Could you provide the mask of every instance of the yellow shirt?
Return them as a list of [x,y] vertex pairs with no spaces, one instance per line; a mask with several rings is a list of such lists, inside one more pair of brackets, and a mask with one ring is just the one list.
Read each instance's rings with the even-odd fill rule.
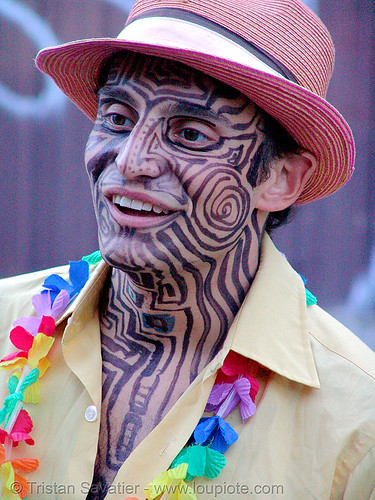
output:
[[[224,453],[228,463],[215,480],[197,479],[193,481],[196,494],[200,500],[260,499],[315,500],[336,499],[355,500],[375,499],[375,355],[360,340],[317,306],[306,306],[305,290],[301,279],[266,236],[263,242],[260,266],[250,291],[231,328],[223,348],[191,385],[161,422],[133,452],[122,466],[107,496],[108,500],[122,500],[130,495],[144,499],[143,488],[167,468],[185,444],[203,413],[216,373],[230,349],[257,361],[272,371],[259,400],[256,414],[243,424],[237,407],[226,419],[239,434],[239,439]],[[51,367],[41,381],[41,397],[38,406],[26,405],[35,425],[32,434],[36,444],[30,447],[22,443],[15,449],[13,457],[37,457],[41,463],[38,470],[26,475],[31,485],[28,499],[85,499],[92,480],[99,430],[101,398],[101,355],[98,304],[104,281],[110,268],[101,262],[93,271],[91,277],[79,296],[64,314],[57,329],[56,340],[50,355]],[[0,295],[0,356],[15,351],[8,338],[12,320],[32,314],[31,296],[40,292],[44,279],[54,271],[67,279],[67,266],[1,280]],[[2,400],[7,396],[6,379],[8,374],[3,373]]]

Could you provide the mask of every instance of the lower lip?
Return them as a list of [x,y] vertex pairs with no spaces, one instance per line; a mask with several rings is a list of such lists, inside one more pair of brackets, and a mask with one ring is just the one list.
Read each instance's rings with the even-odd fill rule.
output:
[[178,212],[174,212],[168,215],[148,215],[144,214],[139,216],[135,215],[126,214],[122,212],[109,200],[108,201],[109,207],[112,215],[117,222],[122,226],[126,227],[139,228],[151,228],[168,222],[177,216]]

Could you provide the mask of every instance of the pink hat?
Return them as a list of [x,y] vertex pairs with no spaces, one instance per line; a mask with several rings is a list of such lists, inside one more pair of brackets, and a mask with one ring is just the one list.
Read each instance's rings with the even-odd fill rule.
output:
[[299,0],[138,0],[130,13],[125,28],[116,39],[108,38],[81,40],[42,50],[36,58],[37,68],[51,76],[64,93],[91,119],[95,120],[97,105],[98,76],[105,61],[118,51],[126,50],[178,61],[203,72],[239,90],[280,122],[302,147],[314,153],[318,159],[318,167],[296,203],[302,204],[324,197],[338,190],[350,177],[354,169],[354,141],[349,126],[337,110],[324,99],[333,67],[334,49],[328,31],[316,15]]

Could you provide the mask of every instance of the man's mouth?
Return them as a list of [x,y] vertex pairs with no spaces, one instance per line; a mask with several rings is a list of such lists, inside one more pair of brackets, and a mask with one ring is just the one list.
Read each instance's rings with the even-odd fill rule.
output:
[[163,214],[168,214],[171,212],[148,202],[144,202],[140,200],[131,199],[126,196],[114,195],[112,197],[112,203],[123,213],[129,215],[135,215],[140,216],[144,215],[150,216]]

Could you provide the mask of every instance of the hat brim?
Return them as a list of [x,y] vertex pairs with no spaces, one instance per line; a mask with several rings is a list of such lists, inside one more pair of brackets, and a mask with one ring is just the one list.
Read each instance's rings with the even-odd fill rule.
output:
[[296,204],[304,204],[327,196],[335,192],[347,182],[353,173],[355,152],[353,135],[347,123],[338,111],[323,98],[299,85],[276,75],[271,75],[250,66],[246,66],[227,59],[177,47],[107,38],[81,40],[41,50],[36,59],[36,66],[43,72],[52,77],[58,86],[76,106],[94,122],[97,111],[97,96],[99,75],[105,61],[117,52],[126,50],[147,55],[161,57],[181,62],[233,87],[247,96],[255,103],[280,122],[295,139],[301,147],[313,153],[318,161],[318,166],[306,185]]

